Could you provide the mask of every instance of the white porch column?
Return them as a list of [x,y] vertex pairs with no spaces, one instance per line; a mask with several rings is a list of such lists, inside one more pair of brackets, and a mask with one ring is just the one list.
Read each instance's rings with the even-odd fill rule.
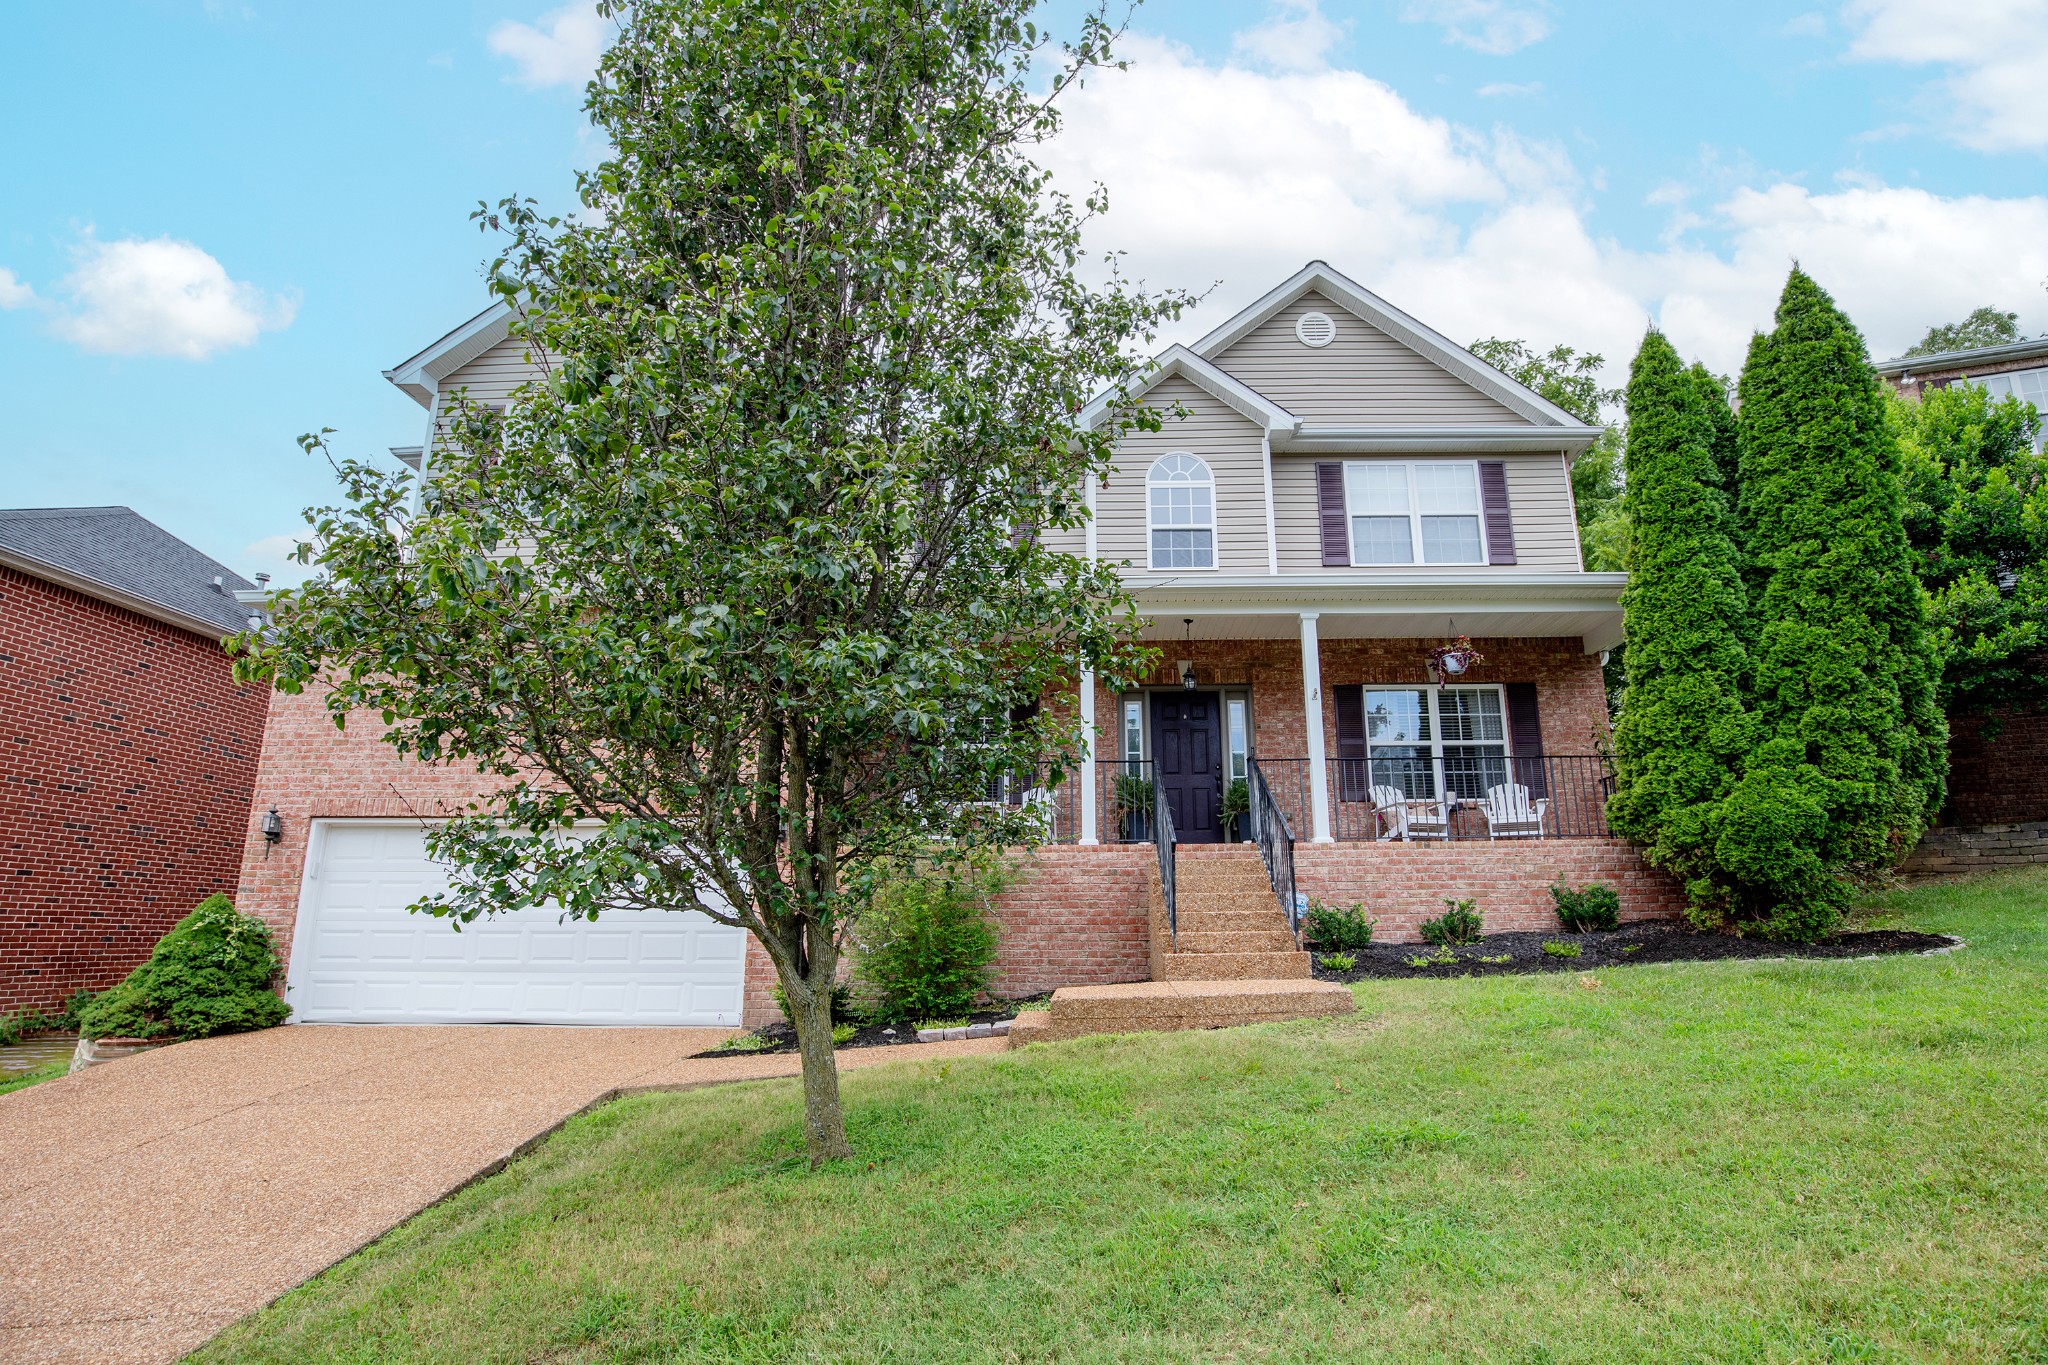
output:
[[1096,729],[1095,724],[1095,675],[1093,669],[1083,668],[1080,678],[1079,695],[1079,709],[1083,731],[1083,754],[1080,770],[1079,833],[1078,842],[1083,845],[1098,845]]
[[1302,612],[1299,617],[1304,677],[1304,704],[1313,833],[1313,843],[1332,843],[1324,734],[1324,722],[1320,681],[1318,612]]

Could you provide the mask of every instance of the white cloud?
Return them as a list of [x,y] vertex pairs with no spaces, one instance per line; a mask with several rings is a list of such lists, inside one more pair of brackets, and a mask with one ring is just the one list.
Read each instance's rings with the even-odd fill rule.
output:
[[1507,55],[1540,41],[1552,31],[1543,3],[1512,3],[1508,0],[1408,0],[1401,17],[1406,21],[1432,23],[1444,28],[1446,41],[1491,55]]
[[1354,71],[1269,72],[1201,62],[1186,50],[1139,34],[1125,43],[1131,70],[1101,74],[1063,99],[1065,128],[1044,159],[1064,189],[1111,185],[1110,214],[1091,227],[1092,246],[1126,249],[1125,270],[1154,284],[1216,291],[1162,340],[1193,340],[1311,259],[1323,259],[1460,342],[1492,334],[1601,351],[1618,378],[1651,319],[1666,327],[1682,350],[1726,372],[1739,367],[1752,331],[1765,326],[1795,256],[1863,326],[1874,353],[1896,354],[1926,329],[1988,302],[2021,310],[2028,331],[2048,330],[2048,197],[1952,197],[1861,181],[1818,193],[1747,169],[1702,200],[1674,185],[1657,201],[1671,217],[1666,239],[1638,250],[1590,230],[1589,186],[1560,146],[1524,139],[1508,129],[1476,130],[1419,112],[1391,88]]
[[201,361],[222,350],[252,344],[262,331],[285,328],[296,314],[296,301],[232,279],[217,260],[191,242],[162,237],[101,242],[89,238],[81,249],[78,267],[62,283],[68,302],[52,322],[57,333],[88,351],[111,354],[155,354]]
[[613,36],[612,26],[598,14],[594,0],[577,0],[543,15],[536,26],[509,20],[497,23],[486,39],[492,53],[510,59],[518,69],[513,79],[530,86],[583,85],[591,78],[601,55]]
[[1343,28],[1320,13],[1319,0],[1270,0],[1270,14],[1264,23],[1234,35],[1234,50],[1236,55],[1258,65],[1281,71],[1313,71],[1325,68],[1329,51],[1343,38]]
[[0,266],[0,310],[12,310],[32,304],[36,301],[35,291],[26,283],[21,281],[8,269]]
[[248,545],[242,553],[241,561],[233,566],[246,577],[253,578],[256,573],[269,573],[272,577],[271,587],[290,587],[299,585],[314,572],[314,567],[298,563],[292,556],[298,543],[309,538],[306,532],[295,534],[281,534],[264,537]]
[[1517,97],[1532,96],[1542,93],[1545,87],[1541,81],[1527,83],[1489,83],[1478,88],[1476,94],[1483,98]]
[[2039,0],[1984,0],[1963,13],[1945,0],[1852,0],[1844,9],[1843,20],[1855,33],[1847,52],[1852,60],[1946,67],[1950,72],[1926,91],[1942,108],[1947,131],[1956,141],[1985,151],[2048,148],[2048,5]]

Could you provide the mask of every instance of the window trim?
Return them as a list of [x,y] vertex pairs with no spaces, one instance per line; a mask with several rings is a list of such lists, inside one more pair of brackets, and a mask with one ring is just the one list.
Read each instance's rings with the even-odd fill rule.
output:
[[[1147,468],[1144,490],[1147,556],[1147,570],[1158,572],[1218,572],[1220,567],[1220,531],[1218,511],[1218,484],[1213,465],[1191,450],[1169,450],[1155,458]],[[1194,462],[1207,477],[1209,519],[1207,525],[1155,526],[1151,494],[1154,487],[1154,476],[1165,461],[1181,456]],[[1155,533],[1161,530],[1207,530],[1210,535],[1210,563],[1205,566],[1171,565],[1163,566],[1157,563]],[[1171,487],[1176,485],[1161,483],[1159,487]]]
[[[1485,494],[1480,478],[1479,458],[1345,459],[1342,463],[1345,471],[1342,481],[1347,551],[1353,567],[1383,569],[1449,567],[1486,567],[1491,565]],[[1421,465],[1445,466],[1460,465],[1470,469],[1476,506],[1472,517],[1477,524],[1479,557],[1473,561],[1425,561],[1422,522],[1425,513],[1420,509],[1414,470]],[[1350,499],[1352,486],[1351,467],[1400,466],[1406,474],[1411,559],[1404,563],[1368,561],[1360,557],[1356,523],[1360,517],[1382,515],[1353,510]]]

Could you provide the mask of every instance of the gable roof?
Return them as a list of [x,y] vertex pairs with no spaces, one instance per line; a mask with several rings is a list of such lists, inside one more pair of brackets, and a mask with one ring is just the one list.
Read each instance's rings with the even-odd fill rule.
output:
[[1301,271],[1197,341],[1191,349],[1204,360],[1216,357],[1306,293],[1318,292],[1534,425],[1561,428],[1590,442],[1602,429],[1587,424],[1512,379],[1318,259],[1307,264]]
[[513,308],[501,300],[442,336],[421,351],[383,372],[384,377],[424,407],[431,407],[440,383],[461,367],[476,359],[510,335]]
[[249,609],[237,603],[233,593],[256,586],[125,506],[0,510],[0,561],[15,569],[180,628],[214,638],[247,628]]
[[[1268,432],[1295,430],[1301,422],[1284,408],[1235,379],[1184,345],[1176,344],[1167,349],[1133,380],[1127,393],[1136,401],[1161,383],[1173,377],[1183,377]],[[1076,421],[1085,429],[1091,429],[1104,421],[1117,391],[1106,390],[1082,409]]]

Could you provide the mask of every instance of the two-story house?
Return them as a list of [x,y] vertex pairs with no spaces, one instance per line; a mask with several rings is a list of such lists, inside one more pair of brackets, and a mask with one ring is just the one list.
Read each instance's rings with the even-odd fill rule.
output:
[[[997,910],[1004,936],[997,988],[1009,995],[1162,975],[1307,976],[1283,912],[1301,896],[1365,902],[1386,936],[1406,937],[1448,897],[1476,897],[1490,928],[1552,928],[1548,886],[1558,877],[1616,885],[1629,918],[1674,912],[1678,890],[1606,830],[1602,652],[1621,642],[1620,575],[1583,571],[1568,468],[1601,434],[1318,261],[1195,343],[1162,354],[1136,390],[1167,415],[1161,431],[1127,437],[1112,477],[1084,491],[1091,519],[1060,548],[1123,565],[1163,656],[1156,675],[1121,693],[1083,676],[1077,694],[1046,701],[1078,709],[1094,744],[1072,781],[1007,793],[1044,811],[1049,839]],[[268,855],[253,831],[240,902],[289,940],[289,996],[302,1019],[521,1019],[599,1023],[755,1023],[772,1016],[772,971],[756,946],[697,915],[653,914],[564,926],[530,909],[457,934],[403,910],[437,875],[421,853],[421,821],[472,795],[473,773],[401,763],[363,727],[337,734],[311,695],[275,699],[255,806],[284,816],[283,846]],[[386,374],[427,410],[422,446],[396,452],[416,465],[433,447],[440,406],[458,389],[485,402],[507,397],[532,371],[502,309],[486,312]],[[1213,874],[1255,893],[1272,925],[1203,937],[1218,955],[1192,966],[1159,911],[1168,886]]]

